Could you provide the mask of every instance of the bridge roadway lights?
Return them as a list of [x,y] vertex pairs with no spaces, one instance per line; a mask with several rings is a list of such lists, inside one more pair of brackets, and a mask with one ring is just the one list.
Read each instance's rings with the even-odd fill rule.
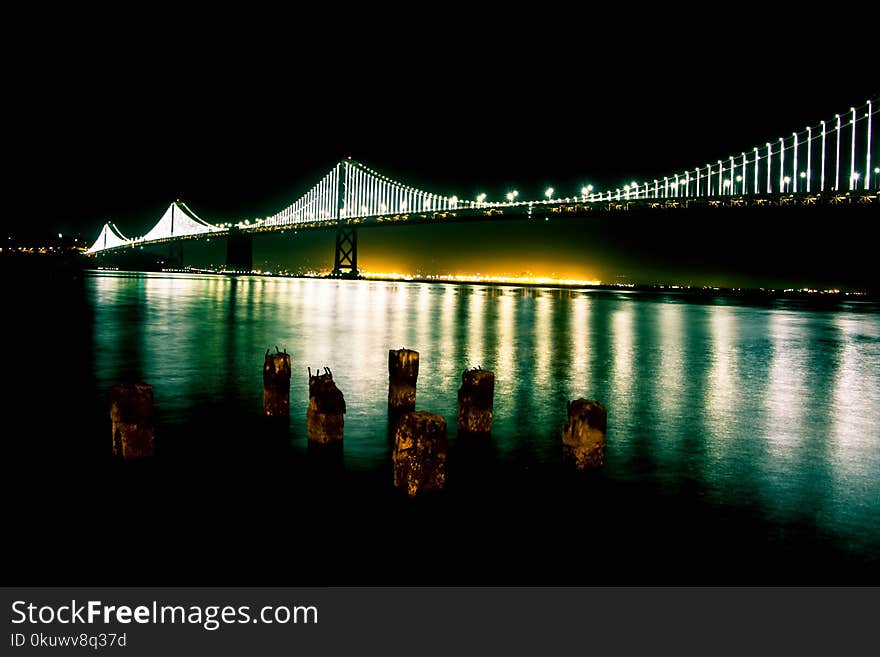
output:
[[357,251],[357,229],[341,226],[337,230],[336,237],[334,267],[333,271],[331,275],[338,278],[358,278]]
[[237,228],[232,228],[229,232],[227,239],[226,270],[231,271],[250,273],[253,269],[253,237],[249,234],[244,234]]

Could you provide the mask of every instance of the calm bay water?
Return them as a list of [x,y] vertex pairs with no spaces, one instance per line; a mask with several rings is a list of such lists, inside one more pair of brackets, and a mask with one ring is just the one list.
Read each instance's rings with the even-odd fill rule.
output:
[[[161,274],[85,273],[74,266],[45,267],[42,262],[6,271],[4,301],[8,309],[0,489],[12,538],[5,546],[19,584],[307,585],[834,584],[880,583],[880,306],[832,301],[747,301],[727,298],[510,287]],[[417,407],[446,416],[450,432],[447,491],[411,502],[392,487],[387,410],[387,350],[406,346],[421,352]],[[124,380],[146,380],[155,390],[157,458],[137,463],[112,459],[107,388]],[[561,465],[561,432],[568,400],[583,396],[603,401],[609,413],[606,468],[579,476]],[[330,367],[347,403],[343,451],[311,449],[306,438],[307,368]],[[495,422],[491,440],[456,435],[457,392],[463,368],[477,365],[496,371]],[[277,345],[292,354],[291,418],[276,423],[261,415],[263,354]]]
[[[559,435],[569,398],[586,397],[605,402],[608,412],[608,447],[605,477],[616,482],[648,482],[669,494],[696,496],[718,509],[745,507],[770,526],[804,526],[844,549],[875,558],[880,549],[880,319],[875,306],[855,303],[817,309],[802,303],[778,301],[766,306],[741,305],[726,299],[697,302],[674,296],[511,287],[149,274],[99,274],[86,278],[87,301],[92,306],[95,389],[99,396],[120,379],[138,378],[155,386],[160,451],[174,457],[174,441],[202,441],[193,448],[233,450],[247,439],[246,418],[259,418],[264,350],[277,346],[291,353],[293,365],[289,451],[306,453],[307,368],[330,367],[346,401],[344,468],[349,471],[380,471],[391,450],[386,436],[387,352],[405,346],[421,352],[417,407],[446,416],[455,445],[456,394],[463,368],[478,365],[496,372],[495,421],[490,458],[514,469],[555,468],[560,456]],[[237,437],[214,444],[187,429],[196,420],[231,427]],[[450,461],[451,483],[457,462]]]

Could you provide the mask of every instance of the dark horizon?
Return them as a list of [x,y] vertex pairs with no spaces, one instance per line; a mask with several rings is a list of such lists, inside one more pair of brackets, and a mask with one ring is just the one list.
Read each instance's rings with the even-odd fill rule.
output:
[[[522,198],[540,198],[549,185],[561,196],[577,194],[584,184],[607,189],[705,164],[792,133],[878,96],[878,84],[863,70],[873,41],[859,37],[863,28],[846,26],[846,49],[807,49],[823,32],[811,24],[762,15],[764,40],[752,34],[746,11],[698,32],[658,13],[627,16],[626,31],[597,28],[621,17],[599,7],[588,15],[555,16],[547,29],[534,30],[526,16],[498,17],[476,11],[464,22],[479,27],[478,38],[460,26],[463,18],[454,14],[418,28],[424,39],[402,42],[393,35],[410,32],[399,18],[373,34],[370,20],[333,36],[346,46],[335,53],[313,47],[321,32],[297,41],[264,35],[252,46],[243,25],[232,30],[237,48],[223,48],[204,30],[185,31],[182,18],[174,16],[173,29],[145,18],[146,35],[72,33],[60,27],[47,29],[43,41],[52,66],[26,62],[14,71],[16,125],[12,213],[27,220],[7,222],[6,237],[16,241],[71,236],[90,244],[109,218],[128,236],[143,235],[174,199],[181,199],[207,221],[218,222],[265,216],[295,201],[338,161],[350,156],[401,182],[435,193],[473,199],[480,192],[497,201],[514,188]],[[365,234],[363,241],[393,245],[397,252],[374,251],[381,262],[455,262],[479,239],[455,230],[426,239],[415,233]],[[628,262],[653,249],[650,232],[625,238],[631,253],[610,276],[632,276]],[[529,251],[532,236],[518,227],[505,232],[503,243],[511,254]],[[562,232],[544,241],[564,258],[572,246]],[[519,271],[546,269],[544,259],[516,264]],[[727,240],[728,226],[719,232],[708,226],[707,240]],[[276,267],[300,257],[276,250]],[[672,262],[655,277],[677,277],[679,268]],[[812,230],[819,234],[835,221],[822,219]],[[173,40],[174,48],[155,47],[164,38]],[[840,253],[835,262],[846,267],[851,259]]]

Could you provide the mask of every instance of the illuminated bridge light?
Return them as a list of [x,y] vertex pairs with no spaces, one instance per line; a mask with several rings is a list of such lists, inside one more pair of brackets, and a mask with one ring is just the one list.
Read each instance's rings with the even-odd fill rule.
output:
[[[815,138],[821,150],[813,162],[813,144],[815,123],[805,128],[805,145],[799,132],[792,132],[789,145],[785,137],[778,138],[778,156],[774,162],[776,140],[765,142],[766,152],[757,146],[717,160],[717,172],[714,163],[683,170],[642,183],[631,181],[619,188],[594,193],[594,186],[585,184],[580,188],[580,201],[650,198],[709,197],[728,194],[812,193],[812,180],[818,166],[818,191],[825,191],[827,186],[841,192],[841,177],[848,174],[842,167],[849,166],[849,190],[880,188],[880,168],[877,164],[873,128],[876,98],[858,107],[851,107],[847,122],[840,114],[834,114],[834,121],[819,121]],[[130,247],[194,236],[204,236],[237,228],[243,230],[281,229],[300,224],[328,224],[343,219],[369,218],[386,213],[401,213],[419,209],[430,212],[464,208],[496,207],[507,205],[528,205],[530,213],[534,204],[578,200],[578,196],[555,198],[555,188],[547,187],[541,200],[518,201],[518,190],[506,191],[505,202],[487,202],[487,193],[480,193],[474,201],[460,202],[459,197],[433,194],[393,180],[356,161],[347,159],[338,163],[310,189],[292,204],[269,216],[211,223],[200,218],[182,202],[174,201],[146,235],[127,238],[110,222],[106,223],[87,253],[93,253],[108,249]],[[828,144],[829,130],[834,132],[834,144]],[[788,147],[791,151],[790,160],[785,160]],[[778,176],[778,189],[772,188]],[[834,181],[830,182],[832,165]]]

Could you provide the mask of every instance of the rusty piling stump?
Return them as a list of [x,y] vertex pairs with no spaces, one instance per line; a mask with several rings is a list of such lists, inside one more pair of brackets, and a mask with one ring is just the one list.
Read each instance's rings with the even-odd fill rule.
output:
[[276,346],[276,353],[272,354],[267,349],[263,369],[263,411],[266,416],[275,417],[289,417],[290,380],[291,374],[291,359],[287,351],[279,352]]
[[344,426],[344,416],[346,408],[343,394],[337,387],[333,380],[331,371],[325,367],[323,374],[312,375],[309,367],[309,404],[307,414],[307,431],[309,443],[328,444],[335,443],[343,440]]
[[395,429],[395,440],[392,457],[395,487],[404,490],[412,497],[444,489],[446,484],[447,428],[445,419],[441,416],[424,411],[406,413],[402,415]]
[[403,348],[398,350],[389,350],[389,384],[388,403],[389,415],[398,416],[406,412],[415,411],[416,389],[419,365],[419,352]]
[[574,466],[578,470],[583,470],[599,468],[604,465],[605,455],[607,416],[605,406],[599,402],[591,400],[580,399],[569,402],[568,407],[568,422],[562,429],[563,451],[563,459]]
[[153,410],[153,386],[142,383],[116,385],[110,389],[109,394],[112,431],[112,455],[125,459],[150,457],[155,455],[155,444]]
[[471,433],[487,433],[491,431],[493,418],[494,382],[494,372],[479,368],[465,370],[462,375],[462,384],[458,392],[458,417],[457,424],[459,431]]

